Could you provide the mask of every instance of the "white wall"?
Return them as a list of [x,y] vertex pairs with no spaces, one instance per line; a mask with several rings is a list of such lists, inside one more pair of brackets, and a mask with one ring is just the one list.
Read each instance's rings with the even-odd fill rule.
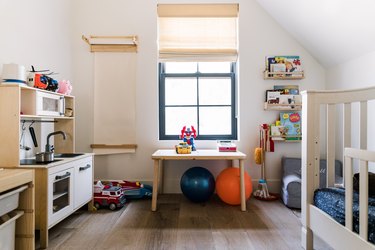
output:
[[[89,35],[138,35],[139,39],[137,86],[137,141],[138,147],[135,154],[104,156],[96,157],[95,177],[100,178],[121,178],[131,180],[152,181],[152,166],[151,155],[157,148],[172,148],[177,141],[158,141],[158,99],[156,25],[157,21],[156,7],[158,3],[187,3],[183,1],[111,0],[106,1],[92,0],[82,0],[73,2],[73,32],[74,60],[73,65],[75,83],[74,87],[77,98],[77,150],[88,151],[93,139],[92,130],[93,113],[92,109],[93,83],[93,56],[89,51],[87,46],[80,38],[82,34]],[[276,84],[299,84],[301,89],[323,89],[325,85],[325,71],[313,58],[272,19],[263,10],[254,0],[230,1],[220,1],[216,0],[204,2],[240,2],[239,32],[240,54],[240,140],[237,144],[239,149],[248,155],[245,166],[254,180],[260,178],[260,167],[253,164],[253,151],[258,142],[258,124],[268,122],[273,122],[278,116],[277,112],[263,112],[264,90],[271,88]],[[284,54],[300,55],[306,69],[306,79],[299,81],[264,81],[262,77],[265,55]],[[165,187],[167,192],[180,192],[179,181],[181,174],[188,168],[195,165],[201,165],[211,170],[216,176],[225,165],[220,162],[168,162],[165,171]],[[279,186],[281,155],[300,156],[300,143],[289,144],[277,143],[275,153],[267,153],[267,165],[269,181],[276,180]],[[206,142],[196,141],[197,148],[215,147],[215,143],[210,141]],[[189,3],[198,3],[201,1],[189,1]]]
[[[32,1],[20,0],[0,0],[0,28],[1,32],[0,47],[0,73],[4,63],[17,63],[25,66],[27,70],[31,70],[31,65],[34,65],[36,69],[49,69],[60,74],[52,76],[57,80],[68,79],[72,79],[72,64],[71,35],[72,27],[70,15],[71,6],[70,1],[62,0],[49,1],[47,0],[36,0]],[[34,156],[36,151],[44,151],[44,146],[46,142],[46,134],[42,135],[40,129],[40,124],[34,124],[38,141],[39,148],[35,149],[32,147],[32,143],[27,124],[26,132],[24,136],[26,145],[33,149],[29,151],[21,151],[21,158]],[[49,133],[52,127],[47,125]]]
[[[136,107],[137,141],[138,147],[135,154],[127,154],[95,157],[95,177],[100,178],[108,178],[147,181],[152,181],[152,166],[151,155],[157,148],[172,148],[177,141],[158,141],[158,99],[156,27],[157,20],[156,9],[157,3],[186,3],[186,1],[113,0],[101,1],[97,0],[59,1],[37,0],[33,1],[9,0],[1,2],[2,15],[0,17],[1,29],[4,35],[0,41],[0,63],[14,62],[26,65],[34,64],[38,67],[51,69],[60,72],[59,76],[72,80],[73,93],[76,97],[76,151],[91,151],[89,146],[93,141],[93,55],[86,44],[81,39],[82,34],[87,35],[138,35],[139,41],[138,63],[136,89],[137,100]],[[325,71],[307,51],[284,31],[254,0],[225,1],[219,0],[206,0],[207,3],[230,2],[238,2],[240,6],[239,33],[240,58],[239,69],[240,139],[237,143],[239,149],[248,155],[245,165],[246,169],[256,181],[260,176],[260,169],[253,161],[253,151],[258,143],[258,125],[262,123],[271,123],[278,117],[278,113],[273,111],[263,111],[263,106],[265,91],[277,84],[298,84],[301,89],[325,89]],[[281,81],[263,80],[264,61],[266,55],[289,55],[301,55],[306,73],[306,79],[297,81]],[[278,190],[281,171],[281,155],[300,157],[300,143],[276,143],[276,153],[267,153],[267,176],[270,185],[275,184],[274,191]],[[185,170],[194,165],[206,167],[217,175],[225,165],[221,162],[168,162],[165,170],[166,192],[180,192],[179,185],[180,176]],[[216,147],[214,141],[196,141],[198,148]],[[40,17],[34,17],[35,13],[41,13]],[[14,24],[6,26],[10,19]],[[197,3],[201,1],[194,0],[188,2]]]
[[[326,79],[328,89],[341,89],[362,88],[375,86],[375,80],[372,69],[375,68],[375,50],[374,52],[366,54],[328,69]],[[375,151],[375,100],[368,103],[368,149]],[[359,123],[358,125],[359,116],[355,116],[352,122],[352,134],[358,135]],[[359,136],[353,136],[352,139],[354,147],[359,147]],[[375,165],[370,170],[375,173]],[[341,152],[337,152],[338,155],[341,155]],[[342,143],[341,139],[338,143]],[[358,108],[358,105],[354,107]]]

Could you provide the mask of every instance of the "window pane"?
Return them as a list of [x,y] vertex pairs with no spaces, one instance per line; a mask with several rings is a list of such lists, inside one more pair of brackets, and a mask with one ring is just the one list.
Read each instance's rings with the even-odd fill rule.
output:
[[199,78],[199,105],[231,105],[231,78]]
[[231,71],[231,63],[229,62],[200,62],[199,65],[199,72],[204,73],[230,73]]
[[197,101],[197,90],[196,78],[165,78],[165,105],[196,105]]
[[165,65],[165,73],[193,73],[197,72],[197,63],[195,62],[166,62]]
[[231,107],[201,107],[199,110],[200,124],[199,131],[199,135],[231,135]]
[[191,125],[197,128],[197,109],[193,107],[166,107],[165,110],[165,131],[166,135],[178,135],[181,133],[181,129],[185,126],[190,127]]

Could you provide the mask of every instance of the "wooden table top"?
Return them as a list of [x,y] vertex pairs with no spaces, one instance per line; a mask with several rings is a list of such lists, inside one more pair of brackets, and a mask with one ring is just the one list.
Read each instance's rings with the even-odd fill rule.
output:
[[231,160],[241,160],[246,159],[246,154],[243,153],[238,151],[234,152],[219,152],[218,150],[214,149],[204,149],[193,151],[189,154],[177,154],[175,150],[171,149],[162,149],[155,151],[152,155],[152,159],[157,160],[196,160],[194,159],[201,160],[216,160],[221,159],[226,160],[224,159]]

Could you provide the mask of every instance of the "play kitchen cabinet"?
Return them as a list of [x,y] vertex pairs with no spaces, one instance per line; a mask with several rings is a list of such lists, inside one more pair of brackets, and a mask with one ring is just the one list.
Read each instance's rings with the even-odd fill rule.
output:
[[40,246],[45,249],[48,245],[48,230],[65,218],[89,202],[91,209],[91,204],[93,192],[92,184],[93,180],[93,159],[92,154],[85,154],[71,158],[56,158],[59,160],[47,165],[26,166],[35,168],[35,188],[36,192],[35,197],[36,202],[35,207],[36,212],[35,221],[35,228],[40,231]]
[[20,85],[0,85],[0,116],[2,121],[0,124],[0,138],[2,138],[2,142],[0,145],[0,167],[20,167],[20,138],[21,140],[20,124],[24,121],[30,121],[32,120],[53,122],[55,131],[64,131],[67,136],[66,141],[61,137],[56,137],[54,141],[55,152],[75,152],[75,146],[74,140],[75,134],[75,119],[74,115],[75,103],[75,97],[61,94]]
[[[89,202],[89,209],[92,209],[93,185],[93,159],[92,154],[75,154],[75,97],[19,85],[0,85],[0,116],[2,121],[0,125],[0,137],[3,141],[0,145],[0,168],[34,169],[35,173],[35,229],[40,230],[40,245],[42,249],[48,247],[48,230],[62,220]],[[54,136],[55,161],[41,165],[36,163],[34,159],[20,159],[20,151],[21,127],[24,121],[53,122],[53,131],[63,131],[66,136]],[[43,131],[45,135],[48,131]]]

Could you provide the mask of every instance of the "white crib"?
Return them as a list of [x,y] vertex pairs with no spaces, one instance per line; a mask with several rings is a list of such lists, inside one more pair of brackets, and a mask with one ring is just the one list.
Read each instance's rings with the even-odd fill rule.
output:
[[[375,87],[361,89],[332,91],[302,91],[302,98],[302,203],[302,248],[307,249],[313,249],[313,234],[318,236],[335,249],[375,249],[375,246],[367,241],[368,223],[368,162],[375,162],[375,151],[367,151],[368,102],[375,99]],[[319,164],[321,152],[321,147],[326,148],[327,170],[327,186],[331,187],[335,185],[334,163],[336,157],[335,153],[337,149],[336,136],[336,130],[339,124],[336,120],[337,109],[336,105],[340,105],[342,109],[342,136],[343,143],[342,150],[344,157],[345,217],[345,227],[338,223],[327,214],[313,205],[314,192],[319,186]],[[353,158],[360,159],[359,169],[361,178],[360,189],[360,231],[359,235],[352,231],[353,168],[352,164]],[[354,103],[359,103],[359,149],[353,148],[351,130],[353,107]],[[320,128],[322,122],[325,122],[325,141],[322,140]],[[324,111],[326,118],[321,118]]]

